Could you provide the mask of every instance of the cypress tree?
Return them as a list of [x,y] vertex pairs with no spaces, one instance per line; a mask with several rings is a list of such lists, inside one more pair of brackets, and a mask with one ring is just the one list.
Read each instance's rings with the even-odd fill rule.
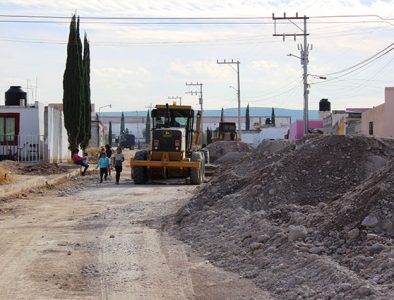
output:
[[83,77],[84,91],[83,89],[84,95],[84,117],[85,115],[84,122],[84,129],[85,133],[82,141],[81,146],[84,150],[88,146],[91,136],[91,103],[90,80],[90,48],[86,33],[85,33],[84,37],[83,58]]
[[[78,136],[78,144],[82,144],[86,139],[86,111],[87,109],[85,101],[85,97],[84,88],[85,88],[84,81],[85,76],[84,73],[83,60],[83,56],[82,52],[83,52],[81,39],[80,34],[80,19],[78,15],[76,29],[76,34],[78,57],[78,67],[80,75],[79,78],[79,83],[80,87],[79,91],[80,105],[79,103],[80,109],[80,119],[79,126],[80,128]],[[83,149],[85,148],[81,145]]]
[[112,146],[112,123],[113,122],[109,121],[109,125],[108,136],[108,144],[111,148]]
[[249,109],[249,105],[248,103],[246,110],[245,122],[245,126],[246,130],[250,130],[250,116]]
[[271,119],[271,123],[272,127],[275,127],[275,114],[273,106],[272,108]]
[[150,145],[150,134],[151,128],[150,115],[149,110],[148,108],[146,120],[145,135],[145,140],[146,144]]
[[125,133],[125,124],[124,113],[122,112],[121,116],[120,129],[120,133],[121,135]]
[[221,110],[220,122],[224,122],[224,111],[223,106]]
[[80,129],[81,111],[81,104],[80,106],[81,96],[80,92],[81,88],[81,74],[78,53],[77,28],[76,21],[76,16],[74,15],[71,20],[67,49],[67,54],[66,65],[63,77],[63,106],[65,127],[67,131],[69,145],[69,149],[72,150],[78,147],[78,138]]

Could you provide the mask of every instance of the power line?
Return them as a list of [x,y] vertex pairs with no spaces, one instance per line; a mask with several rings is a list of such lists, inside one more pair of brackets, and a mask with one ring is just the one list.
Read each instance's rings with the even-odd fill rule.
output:
[[[265,19],[269,20],[273,17],[269,16],[246,16],[242,17],[226,16],[200,17],[121,17],[107,16],[109,17],[101,16],[79,16],[84,19],[103,20],[247,20],[254,19],[256,20]],[[318,19],[341,18],[377,18],[381,20],[386,21],[394,20],[394,18],[386,18],[381,16],[377,14],[348,14],[344,15],[324,15],[310,16],[309,19]],[[31,18],[54,19],[70,19],[70,16],[43,15],[22,15],[4,14],[0,14],[0,17],[11,18]]]
[[349,71],[345,73],[332,78],[330,78],[323,82],[315,83],[316,84],[322,84],[326,82],[332,81],[342,77],[344,77],[357,71],[358,71],[384,56],[390,52],[394,50],[394,48],[390,48],[392,49],[389,49],[383,53],[371,60],[370,60],[362,65],[361,65],[356,68]]
[[[328,76],[337,74],[345,72],[361,65],[368,62],[369,61],[373,59],[377,56],[391,47],[394,46],[394,43],[392,43],[386,47],[373,55],[370,57],[352,66],[346,68],[342,70],[330,73],[320,75],[323,76]],[[391,51],[392,49],[391,50],[387,52],[387,53]]]

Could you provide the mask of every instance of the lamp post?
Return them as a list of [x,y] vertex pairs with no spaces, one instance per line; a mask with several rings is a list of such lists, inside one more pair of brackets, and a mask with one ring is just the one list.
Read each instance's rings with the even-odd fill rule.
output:
[[107,105],[106,105],[99,107],[99,120],[101,116],[101,109],[107,107],[112,108],[112,106],[113,105],[109,104]]
[[241,141],[241,116],[240,118],[241,110],[240,91],[240,67],[239,69],[240,62],[238,61],[234,61],[233,59],[230,61],[226,61],[225,59],[222,63],[218,60],[217,59],[217,64],[236,64],[237,66],[237,81],[238,89],[236,89],[238,98],[238,137]]

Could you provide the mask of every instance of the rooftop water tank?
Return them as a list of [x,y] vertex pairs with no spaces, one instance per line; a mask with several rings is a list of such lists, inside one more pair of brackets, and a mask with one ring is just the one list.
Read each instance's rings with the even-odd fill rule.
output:
[[22,90],[20,86],[11,86],[5,93],[5,105],[8,106],[21,106],[19,105],[27,106],[27,93]]
[[327,112],[331,111],[331,103],[327,100],[329,99],[324,98],[320,100],[319,105],[319,111],[322,112]]

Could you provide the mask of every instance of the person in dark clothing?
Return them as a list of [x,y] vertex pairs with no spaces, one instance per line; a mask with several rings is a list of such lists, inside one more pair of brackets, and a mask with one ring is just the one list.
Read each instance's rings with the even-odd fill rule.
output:
[[84,168],[83,173],[82,171],[81,175],[84,176],[89,166],[87,162],[86,162],[84,158],[78,155],[79,151],[79,149],[74,149],[72,152],[72,159],[76,165],[77,164],[83,166]]
[[[111,163],[111,158],[113,153],[111,148],[109,144],[106,144],[105,146],[105,150],[106,156],[110,161]],[[111,172],[112,166],[110,165],[108,169],[108,175],[111,176]]]
[[124,156],[122,153],[122,149],[119,147],[118,147],[115,154],[113,155],[112,160],[112,164],[114,165],[116,173],[116,184],[119,184],[120,175],[122,171],[122,164],[124,160]]

